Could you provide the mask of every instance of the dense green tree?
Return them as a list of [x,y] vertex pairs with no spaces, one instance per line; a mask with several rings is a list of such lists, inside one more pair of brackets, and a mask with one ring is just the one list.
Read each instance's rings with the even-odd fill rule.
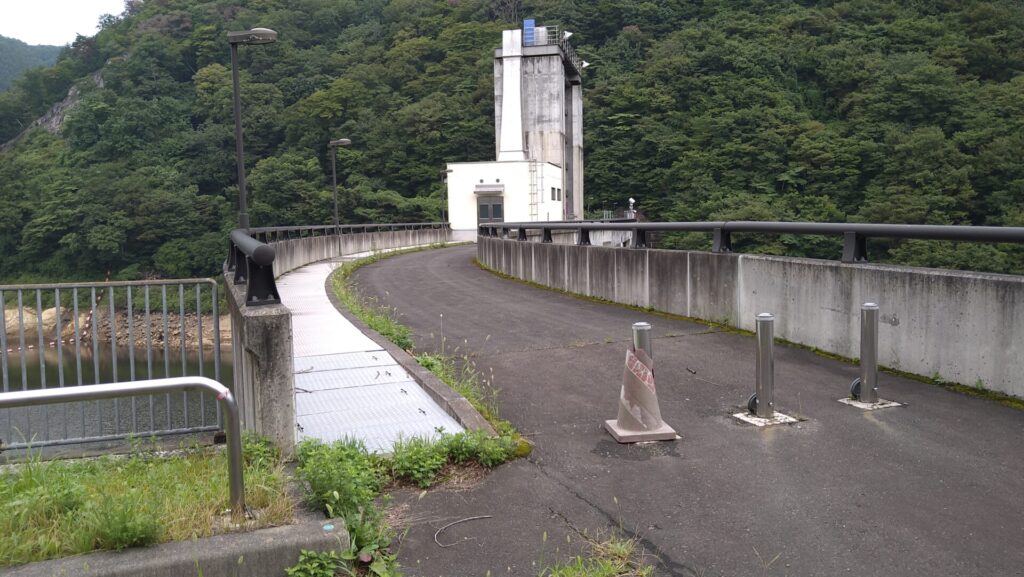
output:
[[[278,43],[239,48],[244,134],[254,225],[327,224],[333,216],[328,140],[348,136],[354,145],[337,150],[340,214],[344,222],[430,220],[440,217],[440,170],[445,162],[490,159],[494,153],[492,56],[502,30],[530,17],[574,32],[573,43],[591,66],[584,75],[587,208],[593,216],[635,197],[647,218],[662,220],[742,219],[1024,225],[1024,6],[1013,0],[976,0],[899,3],[883,0],[831,0],[814,3],[786,0],[129,0],[123,14],[103,18],[98,35],[79,39],[62,51],[53,67],[30,70],[0,96],[0,215],[0,279],[209,275],[216,273],[226,235],[237,219],[231,71],[225,32],[264,25],[279,31]],[[912,264],[1024,273],[1023,247],[883,240],[872,245],[872,258]],[[840,249],[836,238],[746,236],[734,240],[741,250],[834,258]],[[26,127],[57,104],[70,110],[58,134]],[[705,235],[668,235],[658,240],[666,246],[707,247]]]

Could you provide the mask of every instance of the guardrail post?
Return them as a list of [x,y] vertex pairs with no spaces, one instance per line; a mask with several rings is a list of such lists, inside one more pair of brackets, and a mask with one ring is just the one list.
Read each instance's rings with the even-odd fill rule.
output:
[[632,326],[633,343],[635,349],[642,350],[653,360],[653,355],[651,338],[652,330],[652,324],[645,322],[634,322]]
[[722,228],[715,228],[713,231],[713,243],[712,252],[719,253],[728,253],[732,252],[731,237],[730,233],[726,230]]
[[509,228],[505,227],[501,227],[500,230],[500,238],[504,239],[508,239],[509,237]]
[[773,334],[774,316],[769,313],[761,313],[756,316],[756,338],[757,342],[756,361],[756,375],[755,392],[748,401],[748,410],[763,419],[771,419],[774,415],[774,383]]
[[551,229],[545,226],[542,230],[542,243],[551,243],[553,242]]
[[868,258],[866,246],[866,239],[863,235],[853,232],[843,232],[843,247],[842,262],[848,263],[859,262],[867,262]]
[[590,246],[591,242],[589,233],[589,229],[581,228],[578,231],[578,237],[577,244],[581,246]]
[[527,236],[526,229],[522,227],[518,228],[517,240],[520,241],[527,241]]
[[877,392],[878,384],[878,351],[879,307],[876,303],[867,302],[862,305],[861,314],[860,367],[860,377],[854,380],[851,384],[850,394],[854,399],[864,403],[875,403],[879,401]]

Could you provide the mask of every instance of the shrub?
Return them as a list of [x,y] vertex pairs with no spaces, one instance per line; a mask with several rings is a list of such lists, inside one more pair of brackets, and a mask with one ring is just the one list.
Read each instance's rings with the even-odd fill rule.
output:
[[286,574],[290,577],[334,577],[339,567],[341,560],[335,551],[318,552],[307,550],[301,550],[298,562],[296,565],[285,569]]
[[484,436],[480,442],[477,460],[480,464],[486,467],[491,468],[506,462],[513,456],[517,445],[516,441],[512,438],[507,436],[491,437]]
[[392,470],[395,476],[412,482],[422,488],[426,488],[431,485],[437,472],[447,464],[448,457],[446,444],[432,441],[423,438],[416,437],[406,440],[400,439],[394,444],[392,460]]
[[280,462],[280,450],[272,444],[268,438],[252,431],[245,431],[242,435],[242,443],[244,462],[247,467],[262,468],[269,468],[274,466]]
[[457,464],[461,464],[476,460],[479,454],[481,442],[487,436],[481,431],[467,431],[450,435],[445,438],[445,442],[450,459]]
[[307,500],[313,504],[322,507],[330,516],[343,516],[369,506],[378,493],[386,477],[382,473],[378,458],[368,453],[361,440],[347,439],[327,445],[315,440],[306,440],[297,447],[297,455],[300,465],[296,471],[307,486]]

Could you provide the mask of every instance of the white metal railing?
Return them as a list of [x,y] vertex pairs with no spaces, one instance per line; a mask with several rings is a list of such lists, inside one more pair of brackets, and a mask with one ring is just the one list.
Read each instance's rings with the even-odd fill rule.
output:
[[242,466],[242,455],[238,406],[230,390],[222,384],[205,377],[180,377],[131,382],[61,388],[41,389],[0,393],[0,409],[8,409],[84,401],[96,401],[157,394],[200,389],[213,393],[223,409],[228,457],[230,498],[233,517],[237,518],[245,514],[244,485]]

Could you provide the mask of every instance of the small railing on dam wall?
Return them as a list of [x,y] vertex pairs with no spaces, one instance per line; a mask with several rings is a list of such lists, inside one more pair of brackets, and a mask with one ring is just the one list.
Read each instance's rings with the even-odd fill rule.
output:
[[707,232],[713,235],[712,253],[732,253],[732,234],[747,233],[839,236],[843,239],[842,263],[868,262],[866,242],[868,238],[896,238],[1003,243],[1024,243],[1024,227],[1013,227],[839,223],[738,221],[714,221],[709,222],[639,222],[630,224],[579,222],[538,222],[486,224],[479,227],[480,236],[509,238],[512,230],[517,231],[516,240],[527,241],[529,231],[541,231],[542,242],[552,242],[552,231],[572,231],[577,234],[576,245],[591,245],[591,231],[613,231],[632,232],[632,248],[646,248],[648,232]]
[[239,403],[243,428],[256,431],[268,437],[287,454],[293,449],[295,434],[291,312],[281,300],[274,278],[311,263],[353,254],[446,242],[451,233],[448,223],[385,223],[356,225],[282,227],[237,229],[231,232],[228,258],[225,263],[224,274],[228,284],[228,302],[231,315],[235,376],[234,391]]
[[[806,223],[719,223],[556,224],[542,223],[504,223],[482,227],[477,249],[479,262],[504,274],[564,291],[753,330],[757,313],[774,313],[777,337],[849,358],[859,358],[859,309],[865,301],[880,305],[879,363],[886,367],[1024,397],[1024,276],[922,268],[868,263],[863,259],[828,260],[731,253],[722,237],[734,232],[761,232],[857,235],[1024,243],[1024,228],[902,226],[892,225],[825,225]],[[589,232],[623,230],[719,232],[718,252],[644,249],[643,236],[633,235],[633,247],[588,245]],[[550,232],[577,230],[576,242],[560,243]]]

